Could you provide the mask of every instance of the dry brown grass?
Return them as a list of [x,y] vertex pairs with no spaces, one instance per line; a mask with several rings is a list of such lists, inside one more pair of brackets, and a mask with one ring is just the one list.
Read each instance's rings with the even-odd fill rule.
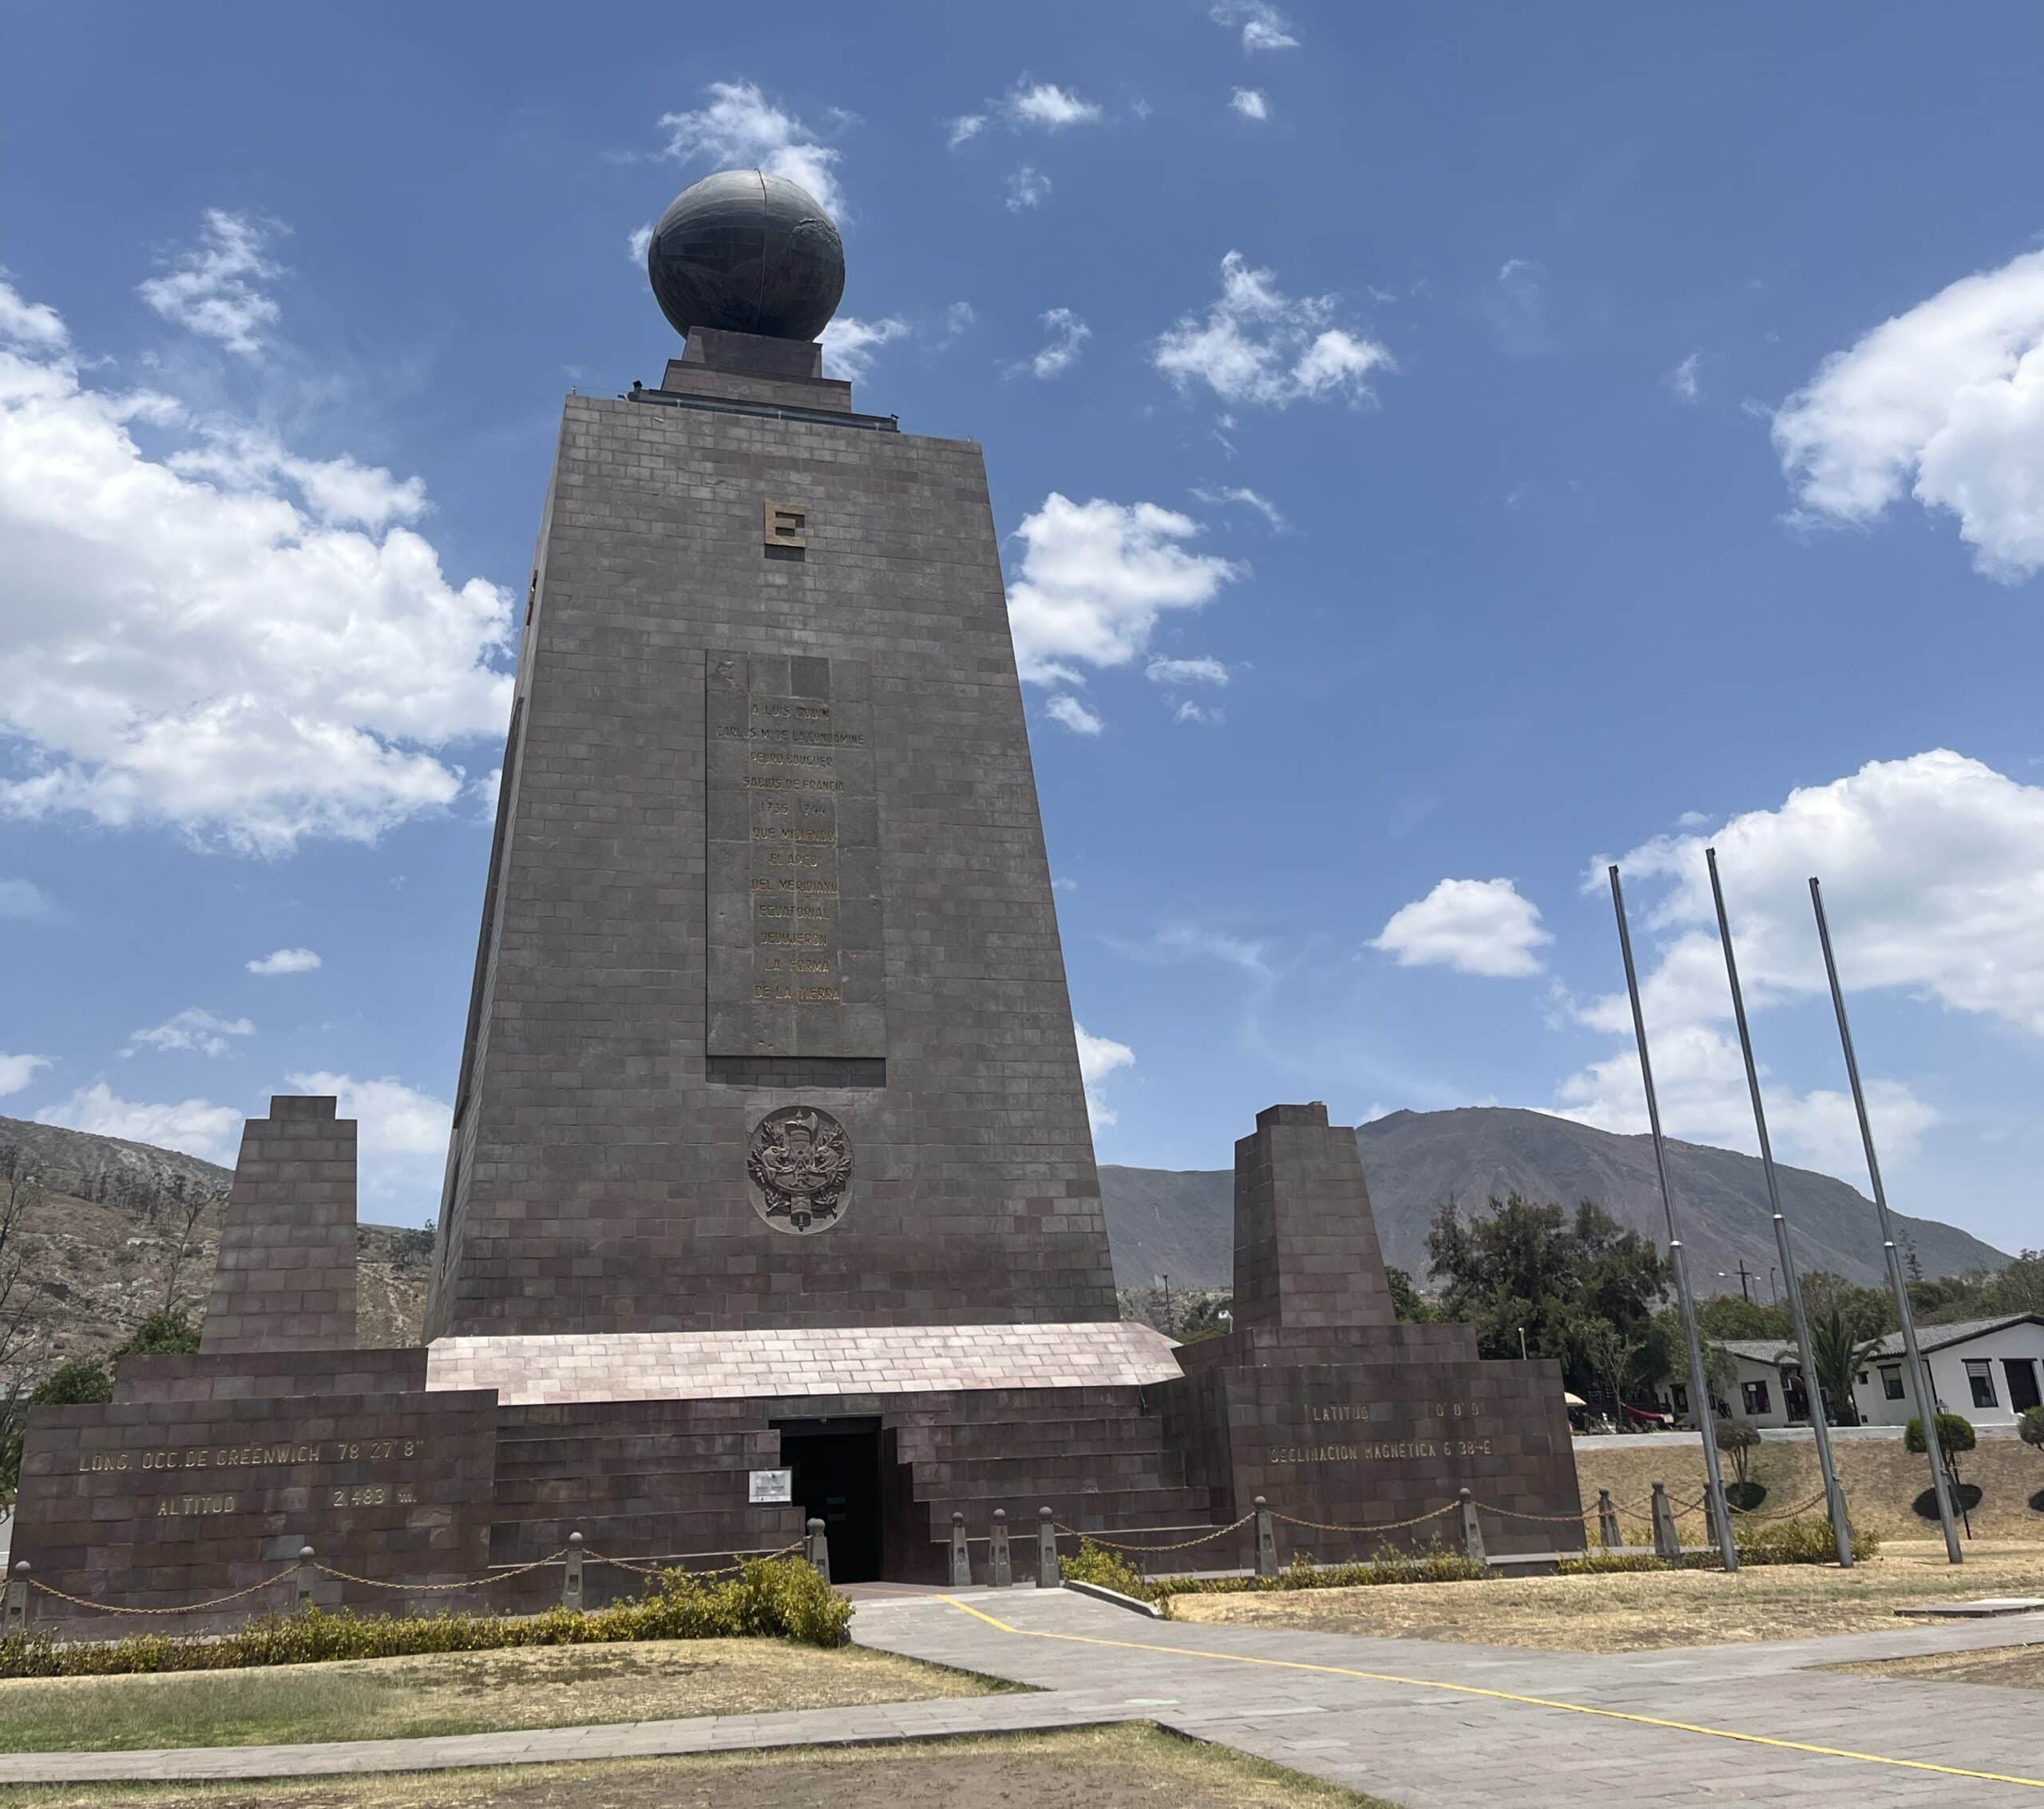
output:
[[1682,1570],[1173,1598],[1171,1616],[1177,1620],[1574,1651],[1606,1652],[1786,1639],[1899,1628],[1893,1610],[1900,1606],[1987,1594],[2044,1593],[2044,1546],[1975,1543],[1962,1567],[1949,1566],[1939,1542],[1896,1543],[1850,1572],[1828,1566],[1749,1567],[1732,1576],[1717,1570]]
[[858,1646],[828,1651],[774,1640],[703,1640],[449,1653],[241,1671],[0,1681],[0,1750],[22,1752],[236,1745],[402,1737],[863,1704],[985,1694],[1003,1687],[988,1680]]
[[[1916,1515],[1911,1504],[1931,1486],[1926,1457],[1906,1452],[1899,1439],[1838,1440],[1834,1446],[1854,1523],[1888,1539],[1915,1540],[1936,1536],[1936,1522]],[[1703,1493],[1701,1447],[1648,1435],[1618,1447],[1578,1450],[1575,1457],[1584,1505],[1594,1513],[1599,1487],[1609,1487],[1617,1504],[1634,1508],[1625,1518],[1628,1538],[1642,1545],[1651,1542],[1646,1504],[1654,1480],[1664,1480],[1676,1502],[1693,1501]],[[1975,1537],[1985,1540],[2044,1541],[2044,1513],[2030,1506],[2031,1496],[2044,1497],[2044,1456],[2016,1439],[1987,1439],[1959,1460],[1963,1479],[1983,1489],[1983,1499],[1971,1515]],[[1751,1455],[1749,1474],[1770,1490],[1761,1512],[1784,1510],[1822,1494],[1814,1442],[1767,1442]],[[1706,1543],[1700,1509],[1681,1521],[1686,1542]]]
[[2034,1691],[2044,1691],[2044,1643],[1973,1652],[1929,1655],[1880,1662],[1831,1667],[1836,1670],[1894,1680],[1942,1680]]
[[1388,1809],[1392,1807],[1235,1753],[1135,1724],[1052,1734],[976,1737],[877,1748],[789,1750],[687,1759],[514,1767],[290,1783],[27,1787],[0,1795],[14,1809],[696,1809],[739,1803],[754,1809],[1001,1809],[1026,1803],[1032,1809]]

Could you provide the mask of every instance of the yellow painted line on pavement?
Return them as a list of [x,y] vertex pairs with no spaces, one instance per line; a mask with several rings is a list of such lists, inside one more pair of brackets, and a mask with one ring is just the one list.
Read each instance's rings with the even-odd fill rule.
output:
[[1244,1654],[1016,1628],[953,1596],[940,1599],[1002,1632],[1017,1636],[1305,1672],[1448,1692],[1597,1717],[1800,1753],[2044,1791],[2044,1779],[2021,1776],[1833,1748],[1478,1686]]

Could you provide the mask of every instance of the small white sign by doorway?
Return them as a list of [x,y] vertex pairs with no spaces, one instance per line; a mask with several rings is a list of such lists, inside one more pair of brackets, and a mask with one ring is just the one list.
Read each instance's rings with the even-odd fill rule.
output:
[[753,1504],[785,1504],[792,1502],[792,1470],[788,1468],[754,1470],[749,1472],[749,1502]]

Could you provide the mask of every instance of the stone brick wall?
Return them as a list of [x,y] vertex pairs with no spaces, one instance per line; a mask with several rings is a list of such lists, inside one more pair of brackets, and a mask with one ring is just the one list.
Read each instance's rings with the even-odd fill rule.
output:
[[[519,708],[469,1078],[461,1091],[429,1334],[1112,1319],[1117,1312],[984,471],[977,445],[832,424],[582,396],[568,403],[521,663]],[[868,669],[884,938],[885,1085],[848,1087],[842,1069],[791,1087],[774,1063],[711,1074],[707,1046],[705,662],[713,651],[750,659],[819,658]],[[855,1178],[842,1221],[817,1235],[780,1235],[752,1209],[744,1166],[750,1132],[770,1109],[795,1102],[823,1107],[851,1128]],[[802,509],[805,548],[766,546],[762,510],[769,501]]]
[[356,1123],[337,1118],[337,1100],[331,1096],[275,1096],[268,1118],[246,1120],[202,1337],[202,1349],[209,1355],[351,1347],[357,1337]]
[[1256,1131],[1236,1144],[1233,1323],[1239,1328],[1270,1327],[1290,1333],[1333,1327],[1389,1327],[1396,1320],[1355,1135],[1349,1126],[1330,1126],[1324,1103],[1272,1106],[1258,1114]]

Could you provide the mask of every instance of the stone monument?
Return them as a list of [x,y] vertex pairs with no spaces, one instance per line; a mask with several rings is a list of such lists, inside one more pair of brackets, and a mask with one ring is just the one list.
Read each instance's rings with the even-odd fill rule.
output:
[[[561,1586],[543,1561],[580,1531],[595,1558],[703,1566],[793,1546],[821,1518],[836,1578],[941,1579],[980,1562],[995,1515],[1174,1546],[1220,1528],[1198,1566],[1250,1561],[1241,1518],[1258,1494],[1292,1517],[1283,1543],[1328,1558],[1368,1554],[1466,1486],[1495,1514],[1567,1517],[1579,1504],[1555,1365],[1479,1362],[1466,1328],[1396,1324],[1353,1135],[1317,1106],[1273,1106],[1238,1147],[1235,1324],[1190,1348],[1119,1318],[981,449],[858,411],[815,343],[844,287],[838,232],[810,196],[775,176],[734,171],[695,184],[663,215],[647,254],[656,298],[686,342],[654,388],[568,399],[529,584],[439,1221],[425,1349],[354,1351],[353,1132],[328,1099],[278,1098],[244,1137],[202,1351],[124,1363],[111,1406],[39,1409],[29,1429],[14,1551],[69,1596],[165,1609],[261,1584],[311,1542],[320,1600],[386,1608],[406,1598],[368,1584],[489,1578],[487,1601],[530,1607]],[[1497,1522],[1494,1550],[1567,1545],[1567,1526],[1531,1518]],[[588,1599],[637,1585],[636,1573],[591,1562]],[[48,1597],[54,1618],[105,1624]]]

